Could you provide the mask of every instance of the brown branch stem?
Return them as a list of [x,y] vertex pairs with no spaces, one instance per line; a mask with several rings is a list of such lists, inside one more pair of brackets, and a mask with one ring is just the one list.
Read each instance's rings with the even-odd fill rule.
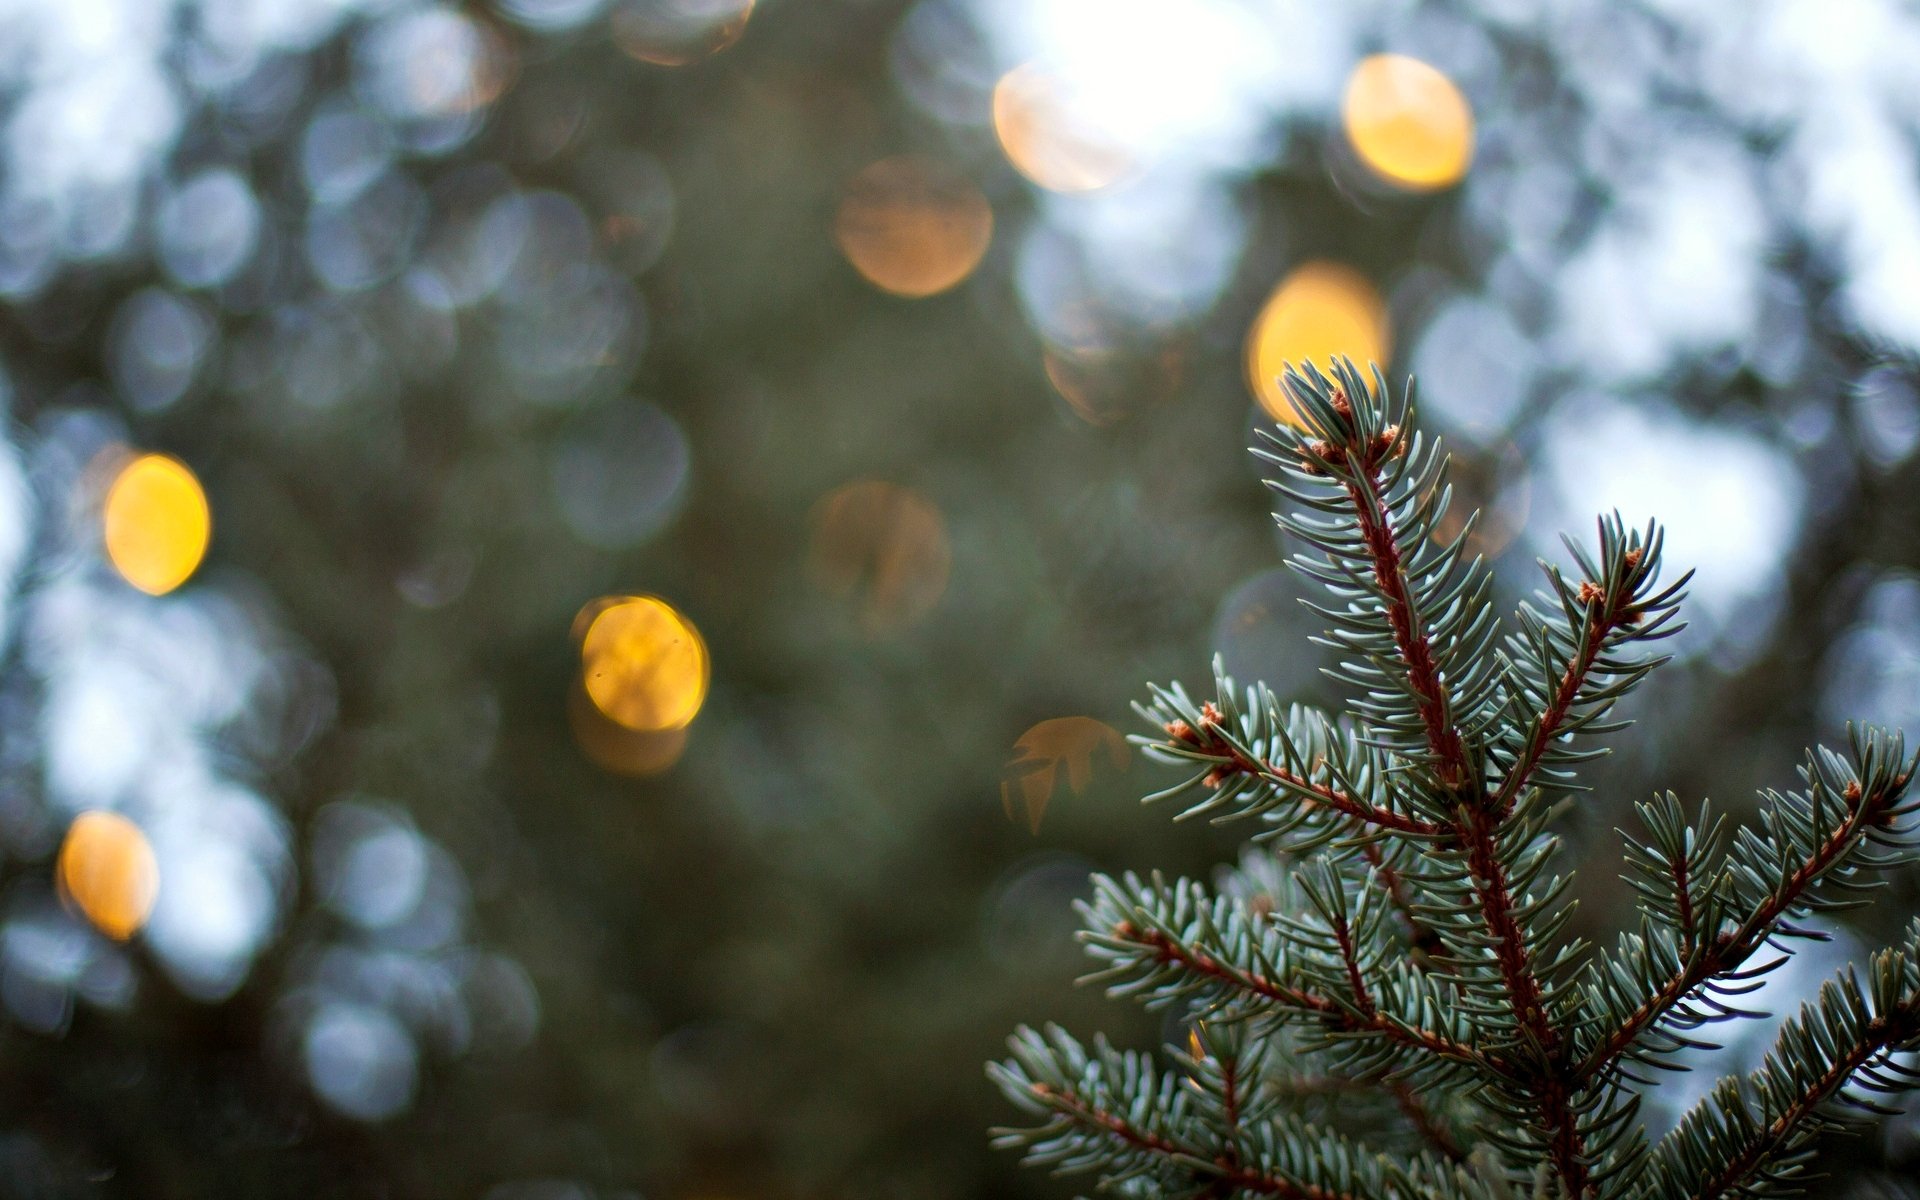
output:
[[1515,1017],[1533,1048],[1531,1068],[1541,1121],[1552,1137],[1549,1149],[1554,1168],[1571,1197],[1583,1197],[1590,1188],[1586,1151],[1572,1110],[1570,1090],[1560,1073],[1559,1036],[1549,1019],[1526,939],[1515,915],[1515,901],[1495,841],[1502,813],[1486,801],[1471,773],[1465,743],[1453,719],[1450,698],[1436,662],[1430,636],[1419,621],[1405,577],[1404,558],[1384,500],[1384,486],[1376,460],[1362,459],[1346,484],[1361,537],[1373,561],[1375,582],[1384,600],[1400,659],[1407,671],[1441,786],[1461,797],[1454,833],[1465,850],[1481,903],[1482,918],[1495,943],[1495,953]]
[[1492,806],[1502,818],[1510,813],[1545,755],[1547,747],[1560,732],[1609,636],[1627,619],[1627,610],[1614,598],[1607,598],[1605,611],[1599,614],[1589,611],[1579,652],[1569,662],[1547,707],[1536,720],[1526,750],[1508,772],[1494,795]]
[[1383,484],[1377,464],[1370,461],[1352,475],[1346,489],[1353,506],[1358,529],[1372,559],[1376,586],[1385,599],[1388,619],[1416,701],[1442,784],[1450,790],[1464,789],[1471,780],[1464,741],[1453,720],[1450,697],[1439,670],[1428,633],[1419,621],[1404,574],[1404,558],[1383,497]]
[[1176,739],[1188,748],[1225,759],[1219,769],[1269,780],[1304,794],[1303,798],[1368,824],[1402,833],[1425,837],[1439,837],[1447,833],[1444,828],[1360,799],[1269,762],[1247,755],[1225,738],[1215,723],[1203,722],[1200,730],[1187,739]]

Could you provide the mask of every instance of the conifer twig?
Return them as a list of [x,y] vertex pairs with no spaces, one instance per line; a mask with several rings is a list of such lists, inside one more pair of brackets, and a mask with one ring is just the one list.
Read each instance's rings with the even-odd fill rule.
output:
[[[1593,954],[1568,931],[1567,878],[1546,874],[1555,850],[1548,795],[1578,791],[1576,766],[1600,753],[1582,739],[1623,728],[1608,712],[1666,658],[1635,649],[1673,635],[1686,578],[1660,584],[1660,527],[1629,528],[1617,513],[1600,519],[1596,549],[1567,542],[1578,576],[1548,566],[1545,611],[1521,604],[1517,631],[1500,642],[1488,570],[1435,532],[1450,503],[1443,455],[1417,431],[1413,403],[1342,362],[1333,380],[1312,369],[1286,378],[1302,425],[1270,436],[1281,527],[1305,547],[1292,565],[1331,594],[1322,642],[1342,655],[1325,673],[1352,688],[1345,717],[1278,702],[1264,686],[1238,693],[1216,661],[1217,700],[1196,705],[1178,685],[1159,689],[1141,711],[1166,734],[1146,751],[1193,773],[1150,799],[1199,794],[1183,813],[1259,819],[1267,846],[1214,888],[1191,880],[1097,876],[1082,935],[1110,992],[1204,1017],[1209,1038],[1167,1075],[1144,1057],[1023,1030],[992,1074],[1015,1103],[1049,1119],[1000,1137],[1040,1164],[1100,1172],[1103,1185],[1197,1200],[1266,1195],[1373,1200],[1550,1196],[1557,1200],[1757,1200],[1786,1194],[1845,1103],[1920,1085],[1902,1055],[1920,1049],[1920,921],[1901,945],[1875,956],[1865,984],[1846,972],[1787,1023],[1759,1071],[1724,1081],[1655,1146],[1635,1117],[1641,1068],[1676,1069],[1715,1046],[1690,1031],[1748,1015],[1731,1002],[1776,965],[1759,952],[1820,934],[1806,920],[1860,903],[1880,870],[1916,855],[1909,785],[1917,766],[1897,732],[1849,726],[1849,753],[1811,751],[1796,792],[1766,792],[1757,822],[1734,831],[1704,808],[1692,823],[1672,793],[1638,805],[1648,837],[1628,840],[1626,862],[1640,921],[1609,954]],[[1327,1104],[1331,1119],[1367,1129],[1402,1121],[1400,1149],[1385,1154],[1302,1120],[1279,1098],[1320,1088],[1369,1093],[1370,1105]]]

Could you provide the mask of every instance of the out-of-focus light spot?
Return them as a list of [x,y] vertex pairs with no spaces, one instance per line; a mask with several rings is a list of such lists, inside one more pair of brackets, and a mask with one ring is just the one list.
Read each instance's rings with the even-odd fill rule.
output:
[[652,404],[621,403],[584,415],[555,447],[551,459],[551,478],[554,497],[570,529],[587,543],[609,551],[627,548],[659,531],[678,513],[686,492],[691,456],[685,436],[670,415]]
[[1250,388],[1266,412],[1279,422],[1299,423],[1280,381],[1287,365],[1313,364],[1328,371],[1335,356],[1349,356],[1364,373],[1370,361],[1385,367],[1391,344],[1385,304],[1372,284],[1356,270],[1335,262],[1311,261],[1298,266],[1275,289],[1249,328],[1245,353]]
[[1861,601],[1858,621],[1832,644],[1823,663],[1821,707],[1826,720],[1837,726],[1847,721],[1865,721],[1897,728],[1920,725],[1920,580],[1904,573],[1893,573],[1875,582]]
[[507,15],[525,26],[539,30],[555,31],[574,27],[594,17],[604,6],[606,0],[500,0],[500,6]]
[[[1689,588],[1689,622],[1724,639],[1715,652],[1734,656],[1766,635],[1780,607],[1779,575],[1806,515],[1808,485],[1799,465],[1776,445],[1737,425],[1703,423],[1660,408],[1632,406],[1602,392],[1572,395],[1541,428],[1533,459],[1538,474],[1540,515],[1533,532],[1541,552],[1559,554],[1548,532],[1587,524],[1595,513],[1618,508],[1631,526],[1657,514],[1666,531],[1666,570],[1674,576],[1689,568],[1698,570]],[[1697,652],[1706,637],[1686,639]]]
[[316,889],[331,908],[365,930],[381,930],[397,925],[417,911],[427,890],[430,866],[426,841],[403,820],[365,804],[343,802],[327,805],[316,818],[312,834]]
[[118,390],[133,409],[148,413],[173,404],[189,388],[216,335],[211,318],[187,298],[161,288],[147,288],[126,299],[116,310],[108,334],[108,370]]
[[1081,419],[1094,426],[1109,426],[1125,414],[1124,399],[1116,395],[1117,390],[1111,377],[1115,353],[1106,347],[1069,347],[1047,344],[1042,351],[1043,371],[1056,392]]
[[889,53],[892,77],[904,96],[917,107],[949,125],[973,125],[985,107],[998,71],[994,62],[995,54],[976,11],[963,0],[921,0],[913,5],[895,28]]
[[1343,124],[1350,143],[1361,160],[1387,182],[1409,190],[1435,190],[1459,182],[1471,163],[1474,146],[1474,120],[1466,98],[1446,75],[1423,61],[1402,55],[1380,54],[1362,59],[1349,78],[1342,105]]
[[855,605],[861,624],[872,633],[903,627],[925,616],[944,593],[951,569],[951,550],[943,517],[931,501],[913,489],[881,481],[867,480],[846,484],[825,496],[814,509],[810,564],[815,579],[827,593]]
[[1280,693],[1309,687],[1330,658],[1323,648],[1309,644],[1308,639],[1319,630],[1305,619],[1309,613],[1300,603],[1299,577],[1287,567],[1268,568],[1243,580],[1226,595],[1216,611],[1209,642],[1234,677],[1259,679]]
[[388,173],[343,204],[314,207],[308,214],[305,242],[307,255],[316,275],[329,287],[340,292],[362,291],[394,278],[408,264],[427,212],[427,200],[419,186],[400,173]]
[[854,176],[846,186],[834,225],[835,241],[858,272],[880,290],[916,299],[945,291],[967,277],[979,263],[991,240],[994,216],[986,199],[970,181],[934,162],[912,155],[877,161]]
[[1179,340],[1167,340],[1155,345],[1125,344],[1107,337],[1099,328],[1076,328],[1069,320],[1065,339],[1050,339],[1042,346],[1042,370],[1051,386],[1078,418],[1095,427],[1111,426],[1142,405],[1177,395],[1186,367],[1187,350]]
[[1126,769],[1131,756],[1124,737],[1103,722],[1081,715],[1044,720],[1028,729],[1015,743],[1015,757],[1008,763],[1001,787],[1002,804],[1009,820],[1024,819],[1032,832],[1037,833],[1046,809],[1057,788],[1063,768],[1068,789],[1077,796],[1090,784],[1096,758],[1102,756],[1115,771]]
[[687,726],[664,730],[635,730],[612,720],[598,708],[585,689],[583,680],[577,680],[569,692],[568,719],[577,744],[588,758],[602,769],[618,774],[639,777],[651,776],[666,771],[679,760],[687,744],[689,731]]
[[445,607],[464,595],[472,580],[478,557],[470,550],[458,547],[438,547],[395,577],[395,588],[398,594],[410,604],[422,609],[431,610]]
[[583,687],[601,713],[625,728],[645,733],[683,729],[694,719],[705,699],[710,681],[710,663],[706,645],[692,624],[665,601],[649,596],[631,596],[595,601],[587,607],[599,609],[588,619],[580,641]]
[[232,169],[214,168],[197,173],[172,190],[160,204],[155,219],[159,258],[176,281],[187,287],[216,287],[233,278],[254,254],[261,222],[258,203],[248,183]]
[[628,0],[613,12],[610,19],[611,36],[618,47],[632,58],[649,64],[671,67],[684,66],[723,51],[740,39],[754,10],[754,0]]
[[1075,902],[1087,898],[1090,863],[1073,856],[1050,854],[1034,857],[1011,868],[991,889],[982,915],[981,932],[986,951],[995,962],[1031,969],[1037,963],[1064,965],[1071,961],[1072,927],[1066,915],[1073,913]]
[[310,193],[320,203],[337,204],[351,200],[385,173],[395,154],[394,137],[386,122],[357,104],[341,101],[324,104],[309,122],[300,142],[301,172]]
[[1920,441],[1920,394],[1910,373],[1891,366],[1880,366],[1869,371],[1855,384],[1850,394],[1852,412],[1862,434],[1860,442],[1862,452],[1880,468],[1890,468],[1911,456]]
[[657,160],[635,150],[595,158],[582,185],[595,201],[594,210],[603,214],[598,225],[598,234],[610,258],[628,273],[635,276],[651,268],[663,254],[675,224],[675,198],[671,179]]
[[[500,96],[512,74],[511,59],[503,40],[470,18],[443,6],[403,13],[374,28],[355,48],[362,88],[388,116],[401,120],[427,120],[459,116],[484,107]],[[546,13],[562,17],[570,4],[584,21],[600,1],[558,3],[549,0],[540,6]]]
[[1133,157],[1065,81],[1032,63],[1004,74],[992,92],[992,118],[997,137],[1010,162],[1031,181],[1048,190],[1067,193],[1094,191],[1114,184],[1134,169]]
[[393,1015],[381,1008],[346,1001],[326,1004],[313,1017],[306,1034],[304,1049],[308,1074],[316,1093],[333,1108],[348,1116],[362,1121],[377,1121],[394,1116],[411,1104],[417,1079],[417,1051],[412,1037]]
[[1540,360],[1537,348],[1518,326],[1506,306],[1484,297],[1464,296],[1451,299],[1430,320],[1412,351],[1412,371],[1420,381],[1423,412],[1440,416],[1449,428],[1458,429],[1483,445],[1511,426],[1529,397]]
[[96,810],[80,814],[70,825],[57,859],[57,878],[63,892],[94,927],[115,940],[126,941],[148,921],[158,895],[159,871],[156,856],[146,836],[135,823],[118,813]]
[[129,584],[154,596],[173,591],[194,573],[205,555],[211,532],[210,512],[203,490],[193,472],[178,460],[163,454],[144,454],[126,463],[108,490],[103,507],[104,544],[109,560]]

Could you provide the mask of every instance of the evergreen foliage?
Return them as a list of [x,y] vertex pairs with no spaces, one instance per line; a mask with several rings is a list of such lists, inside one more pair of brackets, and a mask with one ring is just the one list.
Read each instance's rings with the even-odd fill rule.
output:
[[1215,698],[1199,702],[1175,685],[1140,709],[1163,732],[1140,742],[1187,776],[1149,800],[1186,799],[1185,815],[1257,819],[1261,845],[1215,887],[1184,878],[1097,877],[1082,936],[1110,992],[1191,1013],[1193,1038],[1167,1065],[1054,1029],[1020,1031],[990,1075],[1034,1123],[999,1132],[998,1142],[1062,1172],[1094,1172],[1123,1194],[1160,1197],[1761,1197],[1795,1193],[1819,1135],[1920,1078],[1901,1056],[1920,1045],[1920,922],[1859,972],[1844,971],[1788,1021],[1759,1071],[1729,1079],[1657,1142],[1637,1118],[1638,1088],[1714,1045],[1715,1024],[1757,1016],[1741,999],[1819,928],[1811,919],[1861,903],[1881,870],[1913,853],[1908,787],[1915,764],[1898,732],[1851,728],[1845,752],[1813,750],[1793,792],[1767,792],[1756,826],[1735,829],[1703,806],[1692,821],[1672,793],[1640,806],[1645,840],[1628,839],[1626,879],[1640,898],[1640,924],[1606,951],[1568,934],[1570,875],[1555,874],[1554,813],[1575,799],[1580,764],[1603,752],[1598,737],[1623,727],[1613,706],[1663,661],[1654,644],[1677,633],[1685,579],[1661,582],[1662,530],[1602,517],[1595,546],[1567,545],[1577,572],[1546,565],[1546,586],[1502,638],[1487,568],[1435,532],[1450,503],[1444,455],[1418,428],[1412,399],[1340,362],[1331,378],[1310,367],[1285,379],[1303,427],[1265,435],[1281,525],[1303,548],[1292,564],[1329,596],[1315,606],[1354,698],[1346,717],[1281,703],[1262,685],[1242,691],[1218,672]]

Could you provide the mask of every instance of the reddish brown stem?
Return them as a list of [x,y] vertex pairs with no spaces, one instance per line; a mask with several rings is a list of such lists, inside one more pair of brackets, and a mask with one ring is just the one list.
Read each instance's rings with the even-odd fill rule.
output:
[[1684,854],[1671,863],[1670,873],[1674,881],[1677,907],[1678,925],[1681,933],[1683,953],[1692,953],[1698,940],[1693,902],[1691,894],[1691,879],[1689,862]]
[[1356,952],[1350,930],[1344,920],[1334,922],[1332,930],[1345,968],[1348,984],[1352,992],[1355,1004],[1362,1012],[1370,1017],[1376,1012],[1376,1006],[1361,974]]
[[1360,533],[1372,560],[1376,585],[1385,599],[1387,614],[1422,720],[1441,784],[1454,792],[1467,786],[1470,776],[1464,742],[1453,720],[1450,697],[1440,674],[1426,630],[1419,624],[1404,574],[1403,557],[1382,495],[1383,485],[1376,465],[1370,463],[1365,470],[1356,472],[1346,486]]
[[1491,803],[1502,819],[1510,813],[1544,757],[1546,748],[1560,732],[1610,634],[1626,620],[1626,610],[1610,598],[1603,613],[1589,611],[1580,648],[1565,670],[1547,707],[1536,720],[1525,751],[1505,776]]
[[1446,833],[1442,827],[1368,802],[1275,765],[1244,754],[1223,736],[1215,726],[1206,724],[1184,744],[1205,753],[1219,755],[1227,760],[1220,767],[1227,771],[1268,779],[1304,793],[1314,802],[1374,826],[1423,837],[1437,837]]
[[1468,847],[1469,867],[1478,884],[1483,921],[1494,938],[1496,956],[1515,1017],[1535,1049],[1532,1055],[1540,1119],[1550,1134],[1549,1157],[1570,1198],[1586,1196],[1590,1182],[1585,1146],[1572,1110],[1570,1089],[1562,1076],[1558,1033],[1546,1013],[1542,991],[1534,973],[1523,930],[1519,927],[1509,883],[1495,845],[1494,816],[1485,809],[1465,810],[1460,833]]
[[1582,1197],[1590,1187],[1585,1148],[1572,1111],[1569,1089],[1559,1075],[1558,1034],[1549,1020],[1524,934],[1515,916],[1515,901],[1495,843],[1501,813],[1483,798],[1471,777],[1465,745],[1452,717],[1451,701],[1435,661],[1430,637],[1419,623],[1404,575],[1404,560],[1388,515],[1377,463],[1369,461],[1346,483],[1359,531],[1373,561],[1374,573],[1419,712],[1441,786],[1462,797],[1454,832],[1465,849],[1480,898],[1483,921],[1494,940],[1499,967],[1516,1018],[1533,1047],[1532,1062],[1541,1120],[1552,1136],[1548,1154],[1569,1196]]

